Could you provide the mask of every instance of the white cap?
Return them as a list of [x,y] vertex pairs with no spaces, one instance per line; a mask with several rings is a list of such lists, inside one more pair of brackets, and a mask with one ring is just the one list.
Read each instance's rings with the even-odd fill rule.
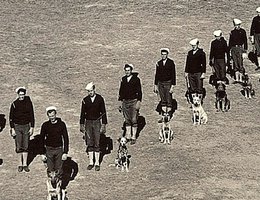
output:
[[25,90],[27,89],[23,86],[16,88],[15,92],[17,93],[21,90],[27,91]]
[[198,44],[199,40],[196,38],[194,39],[189,42],[191,46],[192,44],[193,46]]
[[260,8],[259,6],[256,10],[256,12],[260,12]]
[[237,19],[233,19],[233,23],[236,25],[239,25],[243,22],[241,20]]
[[94,89],[94,85],[93,82],[89,82],[91,83],[88,83],[85,89],[88,90],[93,90]]
[[169,48],[161,48],[160,51],[161,52],[166,51],[169,55]]
[[51,111],[57,111],[57,108],[54,106],[50,106],[46,108],[46,112]]
[[222,31],[221,30],[217,30],[213,32],[214,36],[218,37],[222,35]]

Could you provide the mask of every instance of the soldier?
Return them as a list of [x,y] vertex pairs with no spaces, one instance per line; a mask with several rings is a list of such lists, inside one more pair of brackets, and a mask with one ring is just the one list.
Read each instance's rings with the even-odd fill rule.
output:
[[[176,84],[176,75],[175,64],[173,60],[169,58],[168,59],[169,49],[167,48],[163,48],[159,51],[161,51],[161,58],[163,58],[156,63],[156,67],[154,85],[154,91],[155,93],[159,93],[161,101],[162,111],[162,115],[163,113],[164,112],[171,112],[172,108],[172,96],[174,88]],[[162,117],[158,122],[161,123],[162,121]]]
[[[222,35],[222,31],[221,30],[217,30],[215,31],[214,32],[215,40],[212,41],[211,44],[209,60],[209,65],[212,66],[212,70],[214,74],[215,72],[216,78],[217,80],[226,81],[226,66],[230,61],[229,49],[228,48],[227,43],[226,41]],[[227,57],[227,60],[224,58]]]
[[188,53],[186,60],[185,73],[185,78],[189,80],[188,81],[190,88],[190,93],[194,93],[203,94],[203,79],[205,78],[206,68],[206,55],[203,49],[199,48],[199,41],[197,38],[190,41],[190,44],[192,48]]
[[141,82],[139,78],[138,77],[138,73],[134,72],[133,71],[133,65],[131,64],[125,64],[124,69],[125,73],[125,77],[124,75],[121,80],[119,92],[119,96],[118,100],[121,102],[120,109],[122,108],[123,114],[125,119],[126,131],[126,138],[131,141],[131,144],[135,144],[136,140],[137,126],[137,121],[138,115],[140,108],[140,104],[142,100],[142,95]]
[[91,81],[86,87],[88,94],[82,101],[80,120],[80,131],[85,134],[85,139],[88,147],[87,148],[89,156],[89,164],[87,168],[89,170],[90,170],[94,167],[95,167],[95,171],[99,171],[100,169],[100,133],[104,134],[106,131],[107,118],[105,104],[103,97],[95,92],[95,85]]
[[257,14],[258,15],[254,17],[252,21],[250,32],[251,40],[252,44],[255,46],[257,58],[257,63],[256,61],[257,66],[256,70],[260,69],[259,65],[260,63],[260,8],[259,6],[256,10]]
[[41,145],[45,147],[46,149],[46,157],[44,154],[42,157],[43,161],[47,159],[47,173],[48,177],[51,171],[58,171],[58,177],[61,178],[63,173],[62,168],[63,161],[67,159],[67,155],[69,150],[69,139],[67,130],[66,125],[61,119],[56,116],[57,112],[57,108],[55,106],[51,106],[46,108],[47,116],[50,119],[42,124],[40,133],[41,139]]
[[25,172],[29,172],[30,171],[27,165],[28,151],[29,138],[33,133],[35,122],[34,114],[33,105],[29,96],[25,96],[26,94],[26,88],[24,87],[18,87],[16,90],[18,97],[11,105],[9,118],[10,126],[11,127],[10,132],[11,136],[15,139],[16,148],[16,152],[20,157],[20,163],[18,167],[18,171],[21,172],[24,170]]
[[241,20],[237,19],[234,19],[233,22],[235,28],[231,31],[229,41],[229,46],[233,62],[233,66],[235,73],[235,81],[234,83],[238,82],[242,82],[242,78],[244,73],[245,73],[245,69],[243,65],[243,59],[246,58],[246,52],[248,48],[247,38],[246,31],[242,28],[241,27]]

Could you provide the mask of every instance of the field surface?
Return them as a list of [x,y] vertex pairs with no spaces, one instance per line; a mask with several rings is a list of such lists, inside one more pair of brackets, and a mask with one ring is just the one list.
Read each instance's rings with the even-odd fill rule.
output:
[[[77,176],[67,187],[69,200],[112,200],[116,199],[145,200],[260,200],[260,194],[260,142],[259,107],[260,103],[259,76],[254,69],[254,65],[245,59],[246,71],[248,72],[256,92],[255,98],[247,100],[240,94],[241,86],[233,83],[227,87],[228,96],[231,101],[231,110],[226,113],[216,113],[214,106],[214,88],[207,83],[212,69],[208,66],[205,82],[207,96],[204,102],[204,108],[208,114],[209,120],[207,125],[193,126],[191,119],[192,114],[184,96],[186,89],[184,77],[184,66],[190,40],[197,37],[208,58],[210,42],[213,38],[213,30],[222,29],[225,38],[229,39],[229,32],[233,29],[232,18],[240,18],[243,22],[242,26],[248,34],[252,19],[255,15],[256,1],[242,0],[238,1],[188,0],[84,0],[0,0],[0,73],[1,90],[0,113],[5,114],[7,119],[11,102],[16,98],[15,87],[25,85],[34,105],[36,120],[35,135],[39,134],[41,124],[47,119],[45,108],[50,105],[58,106],[58,115],[67,123],[70,140],[70,149],[69,154],[78,165],[79,169]],[[141,79],[143,88],[143,100],[140,113],[147,121],[135,145],[129,146],[131,156],[130,173],[124,173],[116,169],[113,165],[118,145],[117,140],[122,133],[123,116],[118,112],[118,92],[120,79],[124,74],[123,67],[125,63],[133,63]],[[9,122],[0,136],[0,157],[4,160],[0,168],[0,200],[42,200],[47,198],[46,179],[46,172],[39,155],[30,165],[31,173],[17,172],[18,159],[14,149],[14,142],[9,133]],[[86,95],[85,86],[89,81],[95,81],[96,91],[105,98],[108,116],[107,137],[113,139],[114,150],[109,154],[105,155],[101,164],[101,172],[87,171],[88,160],[82,135],[79,131],[79,117],[82,98]],[[160,57],[160,47],[168,47],[171,51],[169,57],[175,60],[177,71],[177,84],[174,95],[178,102],[178,108],[172,122],[175,135],[171,145],[159,144],[156,106],[159,98],[153,93],[153,87],[155,63]]]

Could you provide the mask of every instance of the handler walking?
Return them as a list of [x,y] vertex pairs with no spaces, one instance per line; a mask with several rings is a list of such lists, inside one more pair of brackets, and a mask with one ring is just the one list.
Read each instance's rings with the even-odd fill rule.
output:
[[127,139],[131,141],[131,144],[135,144],[136,140],[137,126],[137,121],[138,115],[140,108],[140,104],[142,100],[142,95],[141,82],[138,76],[138,73],[134,72],[132,72],[133,70],[133,65],[131,64],[125,64],[124,69],[125,73],[125,77],[124,75],[121,80],[119,92],[119,96],[118,100],[121,102],[120,109],[122,108],[126,126],[126,133],[125,135]]
[[235,73],[235,81],[234,83],[243,81],[242,79],[244,72],[245,74],[245,69],[243,65],[243,60],[246,56],[246,52],[248,48],[247,38],[246,31],[242,28],[240,27],[242,22],[238,19],[234,19],[233,22],[235,28],[231,31],[229,41],[229,47],[230,49],[233,62],[233,65]]
[[58,171],[58,177],[61,178],[63,173],[62,167],[63,161],[67,159],[67,155],[69,150],[69,139],[66,124],[61,119],[56,116],[57,112],[57,108],[55,106],[51,106],[46,108],[47,115],[49,119],[49,120],[43,123],[41,127],[41,130],[40,135],[42,140],[42,144],[46,149],[46,157],[44,154],[42,160],[47,160],[47,173],[48,177],[51,171]]
[[24,170],[25,172],[29,172],[30,171],[27,165],[28,151],[29,138],[33,133],[35,122],[34,114],[33,105],[29,96],[25,96],[26,94],[26,88],[24,87],[18,87],[16,90],[18,97],[11,105],[9,117],[10,128],[11,126],[10,132],[11,136],[15,139],[16,151],[20,158],[20,163],[18,167],[18,171],[21,172]]
[[[217,30],[213,33],[216,39],[211,42],[209,61],[210,59],[209,64],[212,68],[213,73],[216,75],[216,79],[222,81],[226,81],[226,66],[229,64],[230,60],[230,56],[229,51],[226,40],[224,38],[222,35],[222,31],[221,30]],[[227,56],[227,60],[226,58]]]
[[256,10],[257,14],[258,15],[254,17],[252,21],[250,32],[251,40],[252,44],[255,46],[257,57],[258,63],[257,61],[257,66],[256,70],[260,69],[259,65],[260,63],[260,8],[259,6]]
[[[169,49],[167,48],[163,48],[159,51],[161,51],[161,58],[163,58],[156,63],[156,67],[154,85],[154,91],[155,93],[159,93],[161,101],[162,110],[162,114],[166,112],[171,112],[172,108],[172,96],[174,89],[175,84],[176,86],[176,75],[175,64],[173,60],[169,58],[168,59]],[[159,119],[158,123],[161,123],[163,119]]]
[[91,83],[87,84],[86,89],[88,93],[88,94],[82,101],[80,120],[80,131],[85,134],[85,139],[88,147],[87,148],[89,156],[89,164],[87,168],[89,170],[90,170],[94,167],[95,167],[95,171],[99,171],[100,169],[100,161],[99,163],[100,155],[100,133],[104,134],[106,131],[107,118],[105,104],[103,97],[95,92],[95,86],[92,81]]
[[189,84],[190,88],[190,92],[193,93],[203,94],[203,79],[205,78],[206,68],[206,55],[203,49],[199,48],[199,41],[197,38],[190,41],[190,44],[192,48],[188,53],[186,60],[185,73],[185,77]]

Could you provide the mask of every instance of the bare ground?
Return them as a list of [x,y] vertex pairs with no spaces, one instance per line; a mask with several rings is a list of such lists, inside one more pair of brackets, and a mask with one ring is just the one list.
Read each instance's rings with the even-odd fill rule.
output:
[[[60,116],[67,123],[70,136],[70,157],[79,164],[79,174],[68,186],[68,197],[72,200],[92,199],[147,199],[152,200],[167,199],[182,200],[187,199],[202,200],[256,200],[260,199],[259,186],[260,151],[258,134],[260,129],[259,120],[258,74],[254,72],[254,66],[246,60],[246,66],[256,91],[256,98],[246,101],[238,91],[242,88],[238,85],[229,85],[227,90],[231,103],[231,110],[226,113],[216,113],[214,107],[214,89],[206,83],[207,95],[204,106],[209,118],[208,125],[196,127],[191,124],[191,112],[184,98],[185,88],[183,73],[186,54],[189,49],[189,40],[198,37],[203,48],[208,53],[213,30],[221,28],[227,40],[232,26],[232,18],[239,18],[244,22],[243,26],[248,32],[256,6],[254,2],[247,0],[229,2],[225,1],[171,0],[109,1],[59,0],[55,1],[31,0],[1,0],[0,5],[1,16],[0,29],[1,104],[1,112],[8,116],[10,104],[16,97],[14,91],[17,86],[23,85],[27,86],[35,107],[36,121],[36,134],[39,133],[41,124],[46,120],[45,107],[52,104],[58,107]],[[81,100],[85,94],[84,87],[90,80],[97,84],[97,92],[103,95],[106,101],[109,122],[106,134],[114,140],[114,149],[118,149],[116,139],[121,135],[122,116],[117,110],[117,97],[120,77],[124,74],[122,68],[126,62],[133,63],[142,80],[144,97],[140,113],[145,117],[147,124],[141,133],[136,145],[128,147],[132,156],[129,174],[121,173],[112,166],[117,150],[104,157],[100,172],[86,171],[88,163],[82,136],[79,132],[79,116]],[[45,169],[38,156],[30,166],[31,173],[17,173],[17,157],[14,151],[14,143],[9,134],[8,123],[6,129],[0,134],[0,154],[4,162],[0,169],[0,200],[23,200],[46,199],[46,176]],[[170,55],[176,62],[178,79],[175,94],[179,106],[172,124],[175,134],[172,145],[163,145],[158,142],[157,125],[157,114],[154,110],[158,99],[152,92],[155,62],[160,58],[159,49],[165,46],[171,49]],[[208,69],[207,77],[211,74]]]

